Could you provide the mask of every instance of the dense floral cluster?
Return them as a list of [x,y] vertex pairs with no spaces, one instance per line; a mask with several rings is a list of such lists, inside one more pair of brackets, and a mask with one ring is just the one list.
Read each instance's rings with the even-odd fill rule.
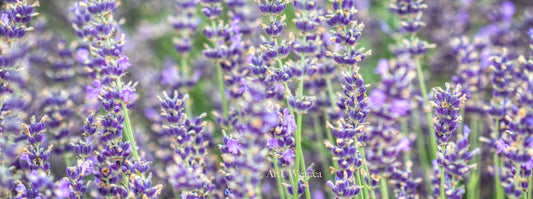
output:
[[[184,198],[188,199],[227,198],[337,198],[342,199],[409,198],[531,198],[533,194],[533,29],[533,5],[528,1],[490,0],[481,2],[457,1],[391,0],[376,3],[369,0],[171,0],[139,1],[97,0],[62,1],[4,0],[0,5],[0,198]],[[446,85],[442,88],[428,89],[430,85]]]

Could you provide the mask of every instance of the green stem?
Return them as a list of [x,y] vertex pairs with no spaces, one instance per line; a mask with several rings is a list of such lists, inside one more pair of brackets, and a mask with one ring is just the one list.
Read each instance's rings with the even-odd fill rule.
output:
[[[331,143],[335,143],[334,140],[331,130],[331,129],[326,127],[327,138]],[[330,121],[330,117],[328,113],[324,113],[324,118],[325,122]],[[334,168],[338,168],[338,162],[333,160],[333,164]]]
[[436,137],[434,131],[432,127],[432,119],[431,112],[429,109],[429,101],[428,99],[426,86],[423,74],[422,67],[419,60],[419,57],[415,57],[415,61],[417,72],[418,80],[419,82],[420,90],[422,94],[424,102],[424,106],[423,110],[426,114],[427,119],[428,127],[430,131],[431,141],[431,153],[432,159],[436,159],[436,154],[438,150],[437,148]]
[[[330,77],[326,77],[326,83],[328,91],[329,101],[330,99],[330,105],[333,110],[336,105],[335,106],[335,102],[334,93]],[[328,140],[332,143],[334,143],[334,139],[331,132],[331,129],[326,127],[327,135]],[[326,110],[324,113],[325,121],[326,125],[330,119],[329,114]],[[333,166],[334,168],[338,168],[338,164],[337,161],[333,161]]]
[[389,199],[389,195],[387,187],[387,183],[385,178],[381,178],[380,180],[380,184],[381,188],[380,187],[381,193],[382,198],[387,199]]
[[[478,189],[479,177],[480,168],[474,170],[470,180],[468,184],[468,190],[467,188],[468,194],[468,198],[471,199],[477,198],[476,196],[479,191]],[[470,124],[471,129],[471,133],[470,142],[473,149],[477,148],[477,142],[479,130],[479,120],[477,116],[474,116],[471,121]],[[474,157],[473,162],[477,164],[477,165],[481,165],[479,159],[480,155]]]
[[525,194],[529,197],[527,198],[532,198],[531,195],[532,197],[531,193],[533,190],[533,177],[532,177],[533,175],[529,175],[529,183],[528,192]]
[[[365,171],[369,179],[370,177],[370,173],[368,169],[367,164],[365,153],[363,148],[362,147],[358,147],[357,151],[361,154],[361,158],[363,162],[362,166]],[[363,182],[365,185],[365,189],[369,189],[370,194],[372,197],[372,199],[376,199],[376,197],[374,191],[370,189],[369,185],[366,180],[363,180]],[[357,147],[357,142],[356,145]]]
[[[180,60],[180,72],[182,75],[182,77],[188,76],[187,64],[187,60],[185,57],[181,57]],[[185,101],[185,111],[188,116],[192,116],[192,113],[191,104],[193,100],[189,100]],[[185,79],[182,79],[183,83],[185,86]]]
[[361,194],[359,198],[360,198],[364,199],[369,197],[369,195],[367,187],[363,185],[363,180],[361,174],[360,175],[361,168],[359,168],[356,172],[356,178],[358,186],[363,187],[363,192],[360,192],[360,194]]
[[257,199],[262,199],[261,192],[259,186],[259,185],[255,187],[255,190]]
[[466,116],[465,115],[465,108],[463,107],[461,107],[460,111],[460,115],[464,118],[461,121],[460,126],[458,130],[458,134],[461,135],[463,134],[463,129]]
[[[444,188],[445,180],[445,172],[443,167],[441,165],[440,170],[441,175],[440,184],[440,193],[441,199],[445,199],[446,198],[445,193],[445,186]],[[443,149],[442,154],[445,155],[445,146],[443,146]]]
[[[320,146],[322,155],[321,156],[322,161],[325,165],[324,170],[322,171],[325,175],[328,171],[331,165],[329,161],[332,160],[331,157],[330,153],[322,142],[324,140],[320,124],[320,120],[318,116],[316,115],[314,116],[313,117],[314,129],[317,139],[317,145]],[[327,175],[325,180],[329,181],[329,180],[333,181],[333,175]]]
[[[494,187],[495,185],[496,198],[499,199],[503,199],[504,197],[504,193],[501,186],[500,185],[500,178],[499,167],[500,163],[499,161],[499,157],[497,153],[494,153],[493,158],[494,156],[494,172],[495,182]],[[494,130],[495,132],[495,139],[498,139],[499,137],[499,119],[496,119],[495,122]]]
[[[400,124],[401,122],[401,126],[402,134],[405,138],[409,138],[409,131],[408,127],[407,122],[405,119],[401,119]],[[410,153],[406,152],[408,153],[403,153],[404,163],[406,163],[411,160],[411,158]]]
[[138,161],[140,160],[137,150],[136,143],[132,128],[130,121],[129,116],[126,105],[124,102],[121,102],[123,111],[123,113],[125,120],[125,125],[126,129],[125,134],[127,138],[128,142],[129,140],[132,148],[132,153],[134,157],[135,160]]
[[[130,123],[129,115],[126,103],[123,101],[121,101],[122,108],[122,112],[124,117],[124,122],[125,126],[124,131],[124,136],[125,134],[127,140],[130,141],[131,149],[132,147],[132,153],[134,157],[134,160],[139,161],[140,159],[137,150],[135,138],[132,128],[131,121]],[[116,81],[119,92],[122,92],[122,87],[121,80],[120,78]]]
[[219,91],[221,96],[221,101],[223,110],[224,118],[227,119],[229,115],[226,99],[224,88],[224,79],[222,69],[220,65],[221,64],[217,64],[216,71],[217,69],[217,74],[219,87]]
[[425,146],[425,137],[426,137],[422,132],[419,116],[414,110],[412,113],[415,131],[417,135],[416,138],[416,144],[419,154],[420,161],[423,172],[424,178],[423,178],[425,186],[426,193],[430,193],[432,190],[431,180],[430,176],[427,176],[428,172],[427,172],[429,168],[430,170],[429,162],[430,164],[429,158],[428,151]]
[[[282,184],[284,179],[279,175],[280,176],[276,176],[276,179],[278,187],[279,194],[281,199],[285,199],[285,193]],[[276,157],[273,157],[274,162],[273,162],[275,169],[276,175],[280,174],[281,174],[278,165],[278,161]]]
[[174,189],[172,189],[174,197],[174,199],[180,199],[181,198],[179,193]]
[[[303,150],[300,150],[300,155],[301,159],[300,157],[301,164],[300,166],[302,171],[305,172],[306,172],[305,163],[303,152]],[[305,191],[306,199],[311,199],[310,196],[311,198],[310,190],[308,186],[306,189],[305,187]]]
[[293,183],[293,198],[296,199],[298,198],[298,194],[297,192],[299,179],[300,169],[300,165],[301,155],[300,151],[302,150],[301,147],[301,132],[302,114],[297,114],[297,124],[296,141],[296,162],[295,171],[296,169],[295,175],[295,179]]
[[332,109],[333,108],[336,106],[335,103],[334,95],[330,77],[326,77],[326,83],[328,91],[328,96],[330,101],[330,105]]

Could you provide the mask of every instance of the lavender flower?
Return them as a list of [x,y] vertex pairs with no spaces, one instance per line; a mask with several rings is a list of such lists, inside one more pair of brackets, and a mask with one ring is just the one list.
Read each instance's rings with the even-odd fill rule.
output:
[[[259,183],[261,179],[261,175],[251,175],[254,173],[263,173],[267,168],[266,161],[266,157],[268,150],[267,140],[268,140],[267,134],[274,129],[278,123],[278,114],[268,107],[266,88],[260,81],[248,82],[248,90],[245,94],[241,105],[242,110],[241,114],[243,114],[235,128],[236,132],[224,136],[224,144],[220,145],[224,162],[222,170],[228,186],[226,193],[226,197],[242,198],[246,197],[255,198],[261,193],[256,193],[256,187]],[[300,188],[297,192],[300,193]],[[301,189],[302,193],[304,189]]]
[[438,189],[445,189],[446,196],[449,198],[462,198],[465,191],[464,186],[458,186],[461,180],[464,180],[466,175],[478,165],[468,163],[473,159],[475,155],[480,153],[480,149],[475,149],[472,151],[469,150],[469,138],[470,130],[466,124],[463,130],[463,135],[457,137],[457,143],[448,142],[445,149],[445,153],[439,153],[437,158],[437,162],[440,167],[444,169],[445,178],[446,182],[445,187],[441,187]]
[[[170,181],[176,189],[182,192],[180,196],[190,198],[207,198],[214,187],[212,184],[212,179],[207,176],[205,170],[207,158],[206,159],[207,151],[206,146],[209,144],[207,140],[203,140],[203,136],[206,123],[201,120],[207,115],[205,114],[195,118],[189,118],[184,112],[184,106],[188,97],[187,95],[180,95],[176,90],[170,97],[165,92],[163,97],[157,97],[161,102],[161,115],[164,121],[164,131],[172,140],[170,147],[174,150],[176,155],[174,165],[166,169],[170,176]],[[234,151],[234,149],[229,150]]]
[[462,118],[459,111],[461,107],[464,103],[466,99],[465,94],[460,92],[460,86],[458,86],[452,91],[451,85],[447,83],[446,86],[446,90],[439,88],[433,88],[435,101],[430,102],[431,106],[436,107],[436,113],[433,122],[435,130],[435,134],[437,138],[438,144],[442,146],[447,144],[450,137],[456,132],[460,125]]
[[340,46],[339,50],[332,52],[334,61],[338,64],[350,68],[358,63],[362,62],[365,58],[371,54],[371,50],[367,51],[363,48],[356,49],[358,39],[359,39],[365,26],[357,21],[355,15],[357,11],[354,7],[355,1],[333,1],[333,10],[328,12],[328,15],[322,18],[328,25],[333,27],[335,31],[334,36],[330,39]]
[[[194,76],[189,79],[190,67],[188,61],[189,54],[192,49],[193,41],[193,35],[197,32],[197,28],[200,23],[200,19],[195,14],[198,1],[196,0],[180,0],[175,2],[175,10],[176,15],[169,18],[169,20],[173,28],[178,32],[178,37],[174,38],[175,50],[179,54],[180,66],[180,70],[179,74],[163,73],[163,76],[168,75],[178,76],[178,81],[171,81],[165,82],[170,84],[176,89],[181,87],[192,88],[196,85],[199,77],[199,70],[194,71]],[[175,69],[173,66],[171,69]]]
[[88,190],[89,186],[91,186],[91,182],[84,178],[93,174],[94,168],[93,153],[96,147],[94,141],[93,142],[94,136],[97,131],[97,122],[93,114],[92,114],[86,118],[85,123],[82,128],[83,132],[80,139],[78,139],[76,143],[72,143],[73,150],[78,160],[76,161],[75,165],[67,168],[67,177],[64,178],[69,181],[70,193],[69,198],[82,198]]
[[20,199],[25,198],[68,198],[70,194],[70,191],[68,187],[68,182],[64,180],[59,181],[55,183],[50,176],[43,171],[39,170],[34,170],[25,177],[28,179],[28,185],[21,182],[18,182],[15,189],[16,195],[14,198]]
[[409,39],[405,39],[397,46],[392,49],[395,54],[398,55],[406,54],[415,56],[418,55],[422,55],[428,52],[428,50],[435,47],[435,45],[422,40],[414,36],[425,24],[421,19],[422,18],[423,10],[427,8],[427,6],[423,0],[410,0],[406,1],[400,0],[391,0],[389,8],[392,13],[398,15],[401,19],[399,32],[403,33],[404,32],[411,34],[413,36]]
[[23,126],[26,139],[29,145],[25,148],[24,153],[20,156],[20,160],[26,163],[26,167],[31,171],[42,171],[49,174],[50,164],[48,160],[50,157],[50,153],[52,149],[52,145],[45,148],[45,141],[46,133],[45,135],[46,127],[46,121],[47,117],[42,117],[40,121],[36,122],[35,116],[33,116],[30,121],[30,124],[24,124]]
[[32,27],[28,27],[27,25],[33,17],[37,16],[38,14],[34,9],[35,7],[39,7],[39,1],[35,1],[35,2],[31,4],[26,0],[17,0],[16,3],[11,3],[7,5],[7,9],[2,11],[0,19],[0,35],[8,38],[9,42],[19,39],[25,35],[25,34],[33,29]]
[[339,102],[339,107],[345,111],[345,117],[340,119],[337,123],[337,128],[331,125],[327,126],[332,129],[332,134],[337,140],[335,145],[325,140],[326,147],[334,154],[334,161],[338,161],[339,169],[335,171],[335,182],[328,181],[328,185],[331,187],[333,192],[339,197],[349,197],[359,194],[362,185],[354,183],[362,181],[356,178],[364,167],[360,166],[363,164],[359,149],[361,149],[366,136],[365,133],[365,120],[368,114],[369,109],[366,95],[367,85],[365,85],[362,76],[356,71],[352,73],[344,73],[344,83],[343,81],[344,96]]
[[[125,36],[121,35],[117,41],[118,26],[113,20],[113,12],[117,9],[115,0],[97,1],[90,0],[76,5],[74,11],[78,14],[86,10],[91,14],[89,32],[95,41],[91,43],[92,64],[97,68],[96,72],[97,84],[101,89],[97,91],[99,100],[106,113],[100,120],[102,128],[98,133],[101,144],[101,149],[95,152],[96,159],[94,167],[97,188],[99,194],[103,196],[110,194],[125,197],[132,194],[138,197],[156,197],[161,187],[157,186],[152,187],[150,175],[144,175],[148,170],[143,167],[141,171],[136,165],[145,164],[138,155],[133,129],[130,122],[128,110],[134,104],[136,83],[123,84],[121,81],[126,71],[132,65],[128,57],[124,54]],[[128,142],[122,142],[123,135],[127,137]],[[124,184],[118,185],[121,176]],[[130,154],[134,156],[130,161]]]
[[68,94],[64,92],[60,92],[56,93],[52,92],[50,96],[45,99],[43,106],[43,111],[48,115],[47,125],[49,130],[52,134],[54,139],[51,143],[55,144],[54,152],[57,154],[61,154],[68,151],[68,146],[64,143],[68,142],[68,137],[71,132],[69,128],[72,123],[66,120],[73,117],[72,108],[72,102],[69,98]]
[[286,108],[279,111],[279,120],[277,126],[271,131],[272,136],[269,140],[269,148],[274,152],[275,158],[278,158],[282,164],[287,165],[291,165],[294,163],[295,153],[294,155],[295,145],[295,141],[294,134],[297,128],[295,120],[293,115],[291,115],[288,108]]
[[468,163],[478,151],[470,152],[468,148],[468,136],[470,131],[466,125],[463,131],[463,137],[458,136],[456,144],[449,142],[449,138],[457,133],[458,128],[460,128],[462,117],[459,110],[466,100],[465,94],[460,92],[461,88],[459,84],[454,90],[447,82],[446,89],[438,88],[433,88],[435,101],[429,103],[436,108],[436,113],[433,122],[439,150],[437,154],[437,163],[440,168],[440,186],[434,192],[441,193],[441,197],[445,196],[449,198],[461,198],[465,191],[463,187],[456,188],[456,186],[464,175],[476,166]]

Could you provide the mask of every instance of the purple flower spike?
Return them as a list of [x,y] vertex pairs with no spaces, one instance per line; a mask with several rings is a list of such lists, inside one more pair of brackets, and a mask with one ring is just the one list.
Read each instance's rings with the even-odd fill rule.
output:
[[462,117],[459,112],[460,106],[464,103],[466,99],[465,94],[460,92],[460,86],[457,86],[456,89],[452,90],[450,84],[446,83],[446,90],[439,88],[434,88],[435,96],[435,101],[430,102],[431,105],[436,108],[436,114],[433,121],[435,130],[435,134],[438,140],[437,140],[439,144],[443,144],[447,143],[451,135],[454,134],[459,127]]
[[287,162],[287,164],[292,164],[294,161],[296,156],[292,150],[293,149],[287,149],[283,154],[283,158],[284,162]]

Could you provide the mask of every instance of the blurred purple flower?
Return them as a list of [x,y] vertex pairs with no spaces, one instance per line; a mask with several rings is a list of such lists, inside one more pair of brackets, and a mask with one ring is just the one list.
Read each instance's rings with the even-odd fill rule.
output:
[[71,194],[71,190],[69,186],[70,184],[67,179],[62,179],[57,183],[55,192],[57,193],[57,197],[62,198],[68,198]]
[[167,84],[172,85],[178,81],[179,76],[178,71],[176,68],[177,67],[169,67],[165,69],[164,69],[162,73],[161,85],[162,84]]
[[292,148],[291,150],[290,148],[286,150],[283,155],[283,159],[284,161],[289,163],[290,165],[293,162],[296,156],[292,150]]
[[228,151],[235,155],[238,155],[239,153],[239,149],[240,151],[241,147],[238,141],[233,139],[229,139],[227,143],[227,145]]
[[371,91],[369,97],[370,105],[376,108],[378,108],[382,107],[386,100],[386,95],[382,90],[378,89],[375,89]]
[[516,11],[514,3],[510,1],[504,1],[501,6],[501,10],[502,14],[505,19],[512,19],[512,18]]
[[401,150],[406,152],[410,150],[411,140],[408,138],[402,138],[399,142],[396,147],[397,147],[397,149]]
[[378,63],[374,72],[381,75],[385,73],[389,70],[389,61],[386,59],[380,59]]
[[90,54],[89,50],[88,50],[84,48],[81,48],[77,50],[76,55],[77,55],[76,58],[79,63],[86,63],[88,62],[90,57]]
[[500,138],[500,140],[499,138],[497,142],[496,140],[496,146],[497,150],[496,153],[498,153],[498,154],[502,152],[502,150],[505,154],[509,153],[507,152],[507,148],[509,148],[509,146],[504,140]]
[[271,149],[279,147],[278,140],[274,138],[270,138],[272,139],[269,139],[269,148]]
[[135,92],[132,88],[128,87],[125,87],[119,94],[120,98],[125,102],[127,103],[132,102],[135,98]]
[[132,64],[129,61],[128,57],[124,55],[125,56],[123,56],[119,59],[117,65],[118,63],[119,68],[123,69],[124,70],[128,69]]
[[98,97],[102,89],[102,85],[100,81],[98,80],[94,80],[93,82],[93,86],[87,85],[86,88],[87,96],[86,94],[86,99],[94,100],[95,99]]
[[296,123],[294,119],[294,115],[290,114],[290,110],[287,108],[283,110],[283,118],[284,118],[287,125],[287,131],[290,132],[295,132],[297,128],[297,127]]
[[396,99],[392,101],[390,109],[390,113],[394,116],[399,117],[406,115],[410,108],[410,103],[409,105],[408,100],[400,99]]

